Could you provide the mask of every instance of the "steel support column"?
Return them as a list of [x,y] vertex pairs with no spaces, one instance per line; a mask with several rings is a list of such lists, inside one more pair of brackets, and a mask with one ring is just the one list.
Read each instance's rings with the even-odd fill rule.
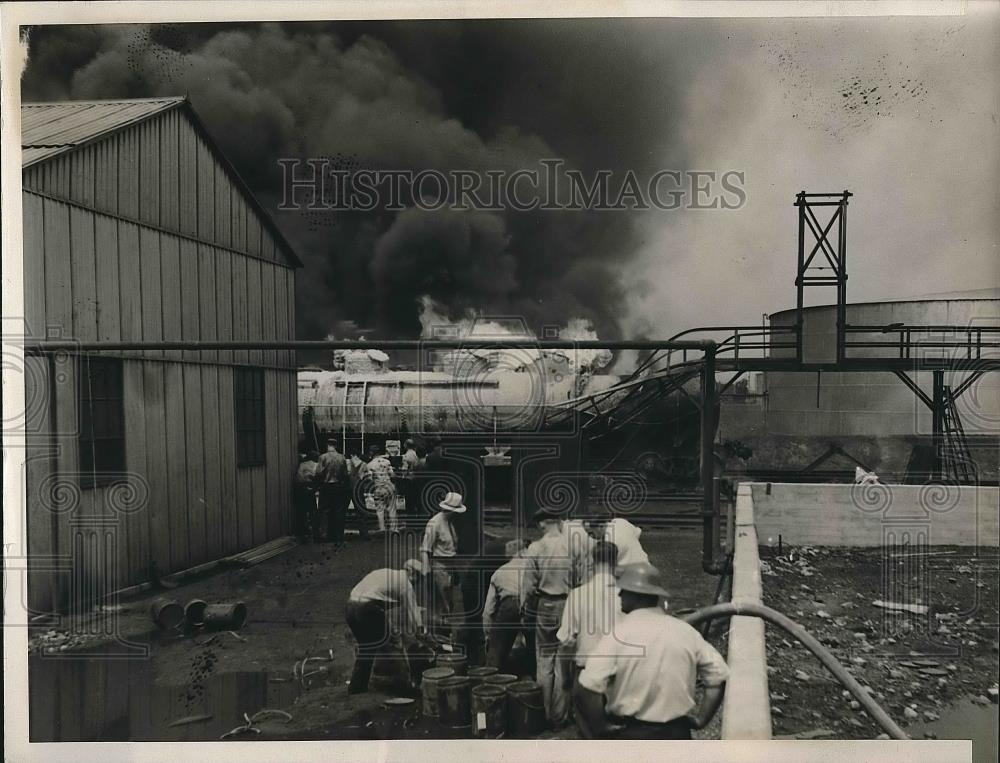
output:
[[701,401],[700,466],[702,498],[703,548],[703,568],[706,572],[717,573],[722,560],[720,550],[720,525],[717,483],[714,454],[714,443],[717,425],[716,406],[715,362],[715,347],[709,347],[704,350],[703,364],[701,371]]

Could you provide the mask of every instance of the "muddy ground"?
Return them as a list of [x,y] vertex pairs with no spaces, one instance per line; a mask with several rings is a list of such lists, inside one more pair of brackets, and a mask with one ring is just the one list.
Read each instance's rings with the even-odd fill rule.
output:
[[[53,686],[35,694],[43,700],[39,714],[58,716],[49,723],[32,724],[43,737],[53,733],[64,738],[122,733],[165,739],[214,738],[265,707],[285,711],[293,717],[286,723],[283,718],[267,720],[260,738],[286,735],[302,738],[431,737],[444,735],[437,725],[386,712],[381,703],[400,692],[391,680],[375,678],[369,694],[347,697],[346,685],[353,662],[353,642],[344,622],[344,605],[350,589],[367,571],[384,565],[391,551],[379,535],[366,543],[354,536],[339,554],[326,544],[302,545],[251,568],[226,570],[165,593],[151,594],[123,603],[119,611],[110,614],[121,638],[148,644],[150,652],[141,676],[131,673],[127,679],[102,678],[108,696],[95,694],[89,685],[75,694],[109,706],[102,720],[100,708],[93,708],[94,722],[84,730],[63,723],[60,732],[59,711],[50,709],[43,699],[67,693],[68,670],[61,666],[44,665],[32,673],[38,685]],[[671,610],[708,605],[715,595],[718,579],[701,571],[701,533],[696,530],[647,530],[641,539],[653,562],[662,570],[672,595]],[[238,634],[180,634],[150,638],[150,602],[163,594],[183,603],[195,598],[211,602],[244,601],[250,617]],[[88,644],[65,638],[61,631],[39,628],[31,637],[36,669],[40,664],[37,653],[42,646],[53,647],[64,658]],[[153,722],[125,718],[135,705],[152,706]],[[129,683],[136,695],[111,710],[122,683]],[[326,658],[309,662],[307,681],[296,680],[295,666],[305,658]],[[170,695],[164,702],[148,696],[147,680]],[[402,543],[414,549],[419,540],[419,530],[403,533]],[[712,638],[725,654],[725,627],[719,627]],[[513,528],[491,528],[490,533],[502,539],[513,533]],[[171,727],[172,723],[205,715],[214,717]],[[718,736],[718,720],[700,736]],[[212,693],[231,696],[231,700],[205,699]],[[573,737],[569,729],[558,736]]]
[[[914,736],[950,736],[940,717],[957,704],[970,702],[984,707],[996,701],[998,659],[998,549],[935,547],[919,552],[909,549],[784,548],[779,556],[774,548],[761,548],[764,602],[795,620],[823,642],[894,719]],[[769,625],[766,634],[774,735],[819,738],[872,739],[883,731],[811,654],[781,630]],[[926,614],[895,611],[874,606],[874,601],[926,606]]]

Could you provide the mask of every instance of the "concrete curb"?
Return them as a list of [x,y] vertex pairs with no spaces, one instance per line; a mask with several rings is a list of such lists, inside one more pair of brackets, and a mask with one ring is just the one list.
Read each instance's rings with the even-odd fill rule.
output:
[[[723,706],[722,739],[771,739],[772,733],[765,641],[765,626],[763,621],[754,617],[735,616],[730,621],[728,656],[730,672]],[[752,492],[750,484],[740,484],[737,491],[734,545],[732,600],[761,603],[762,589],[757,533],[755,529]]]

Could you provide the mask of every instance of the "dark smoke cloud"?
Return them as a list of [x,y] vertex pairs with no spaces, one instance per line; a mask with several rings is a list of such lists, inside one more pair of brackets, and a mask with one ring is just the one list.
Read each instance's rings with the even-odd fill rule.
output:
[[[480,22],[62,27],[34,29],[23,87],[24,101],[187,94],[221,147],[266,206],[274,210],[282,189],[277,160],[284,157],[330,157],[341,166],[404,169],[538,169],[541,158],[559,157],[575,168],[642,169],[664,161],[664,132],[672,123],[670,84],[663,82],[658,99],[649,99],[650,67],[637,63],[625,38],[646,35],[639,23],[623,22],[610,35],[602,23],[583,20],[568,22]],[[591,320],[602,336],[618,337],[625,306],[621,277],[639,243],[631,213],[410,213],[272,213],[307,265],[298,282],[299,335],[321,337],[349,322],[374,329],[377,336],[414,336],[419,330],[419,298],[427,293],[457,318],[464,310],[523,316],[534,329],[580,317]]]

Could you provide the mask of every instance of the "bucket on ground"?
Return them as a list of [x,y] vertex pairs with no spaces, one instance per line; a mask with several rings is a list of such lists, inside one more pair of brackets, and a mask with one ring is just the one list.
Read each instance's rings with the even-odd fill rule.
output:
[[480,680],[481,685],[495,685],[503,687],[510,684],[517,682],[519,679],[517,675],[504,673],[495,673],[493,674],[485,675]]
[[184,610],[178,602],[172,599],[158,598],[151,603],[151,615],[154,622],[162,629],[173,629],[180,625],[185,619],[185,615]]
[[425,715],[436,717],[438,713],[438,685],[441,680],[455,676],[454,672],[451,668],[443,667],[434,667],[423,671],[421,685],[423,711]]
[[467,674],[467,658],[464,654],[450,653],[442,653],[437,656],[435,663],[437,667],[447,667],[453,669],[456,676],[463,676]]
[[241,602],[235,603],[212,604],[206,606],[203,613],[203,622],[206,629],[233,630],[239,629],[245,624],[247,617],[247,606]]
[[454,729],[470,727],[471,723],[471,686],[468,676],[456,676],[441,679],[437,684],[438,718],[442,726]]
[[515,738],[532,738],[545,730],[547,725],[542,689],[538,683],[528,680],[511,683],[506,686],[507,697],[508,727],[511,736]]
[[472,689],[472,715],[473,731],[477,737],[491,739],[500,738],[507,730],[507,696],[504,686],[495,684],[482,684]]
[[201,626],[204,622],[204,612],[208,605],[204,600],[198,599],[192,599],[185,607],[184,612],[187,623],[192,626]]
[[489,666],[481,666],[468,669],[467,674],[470,679],[471,686],[474,688],[482,683],[485,678],[489,676],[495,675],[499,672],[497,668]]

